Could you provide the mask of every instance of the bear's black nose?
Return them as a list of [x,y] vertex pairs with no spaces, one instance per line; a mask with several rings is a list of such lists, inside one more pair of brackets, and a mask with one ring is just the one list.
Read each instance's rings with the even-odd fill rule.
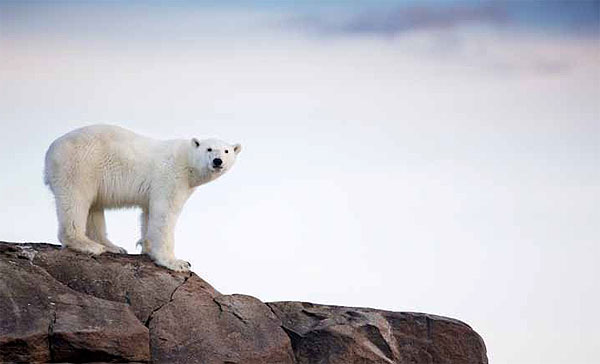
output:
[[215,158],[213,161],[213,165],[218,167],[221,166],[223,161],[219,158]]

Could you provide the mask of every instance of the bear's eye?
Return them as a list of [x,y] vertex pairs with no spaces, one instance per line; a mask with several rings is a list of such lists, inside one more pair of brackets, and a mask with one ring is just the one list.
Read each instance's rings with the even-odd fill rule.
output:
[[208,152],[212,152],[212,148],[208,148],[207,150]]
[[228,150],[225,150],[225,153],[228,153]]

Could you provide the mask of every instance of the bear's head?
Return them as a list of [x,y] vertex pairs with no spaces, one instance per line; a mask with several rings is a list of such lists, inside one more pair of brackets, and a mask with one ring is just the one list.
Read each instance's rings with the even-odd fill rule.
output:
[[237,156],[241,150],[241,144],[232,145],[217,139],[208,139],[200,140],[193,138],[191,142],[192,147],[191,154],[191,163],[193,168],[199,173],[199,177],[205,181],[199,181],[200,183],[209,181],[219,177],[231,168],[235,162]]

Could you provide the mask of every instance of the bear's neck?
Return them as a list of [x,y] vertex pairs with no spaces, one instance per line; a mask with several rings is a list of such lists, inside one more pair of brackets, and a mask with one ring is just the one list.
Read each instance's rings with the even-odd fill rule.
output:
[[202,184],[209,182],[211,178],[210,174],[189,166],[188,167],[188,179],[190,188],[194,188]]

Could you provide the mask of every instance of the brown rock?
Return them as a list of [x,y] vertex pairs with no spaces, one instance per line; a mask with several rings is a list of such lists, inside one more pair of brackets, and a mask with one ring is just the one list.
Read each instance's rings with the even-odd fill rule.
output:
[[194,273],[175,273],[156,265],[145,256],[108,254],[94,257],[46,244],[14,244],[0,242],[0,362],[78,362],[233,363],[258,364],[299,363],[461,363],[487,364],[485,347],[480,337],[467,325],[455,320],[425,314],[389,312],[371,309],[328,306],[294,302],[263,303],[255,298],[243,295],[222,295]]
[[148,361],[150,357],[148,342],[149,338],[148,330],[124,304],[99,299],[91,296],[68,294],[57,295],[56,302],[55,319],[50,328],[50,348],[52,360],[60,362],[77,362],[83,359],[87,361]]
[[295,363],[289,338],[281,328],[281,322],[265,304],[253,297],[242,295],[219,295],[206,289],[203,282],[194,275],[174,295],[172,300],[153,315],[149,324],[151,333],[152,353],[155,361],[169,363],[257,363]]
[[[7,255],[0,258],[0,362],[45,362],[51,359],[48,340],[50,328],[54,320],[54,308],[49,304],[53,289],[52,285],[40,284],[47,280],[39,269],[30,265],[28,258],[17,255]],[[20,250],[14,247],[15,251]]]
[[74,291],[56,280],[44,270],[32,263],[37,251],[27,246],[1,244],[0,249],[0,362],[99,361],[146,361],[150,359],[148,343],[149,335],[147,328],[136,318],[126,304],[108,301]]
[[73,290],[107,300],[128,304],[133,312],[142,322],[146,322],[153,311],[168,302],[173,291],[182,284],[189,277],[190,273],[176,273],[157,266],[146,255],[123,255],[108,253],[95,257],[66,250],[58,249],[54,246],[43,244],[35,246],[37,253],[33,259],[33,263],[48,272],[53,278],[66,285]]
[[467,325],[459,321],[438,316],[418,313],[402,313],[370,309],[320,305],[296,302],[276,302],[268,304],[281,320],[292,341],[293,350],[298,364],[309,363],[313,364],[324,363],[330,364],[343,363],[410,363],[427,364],[431,363],[474,364],[487,364],[486,348],[480,336]]

